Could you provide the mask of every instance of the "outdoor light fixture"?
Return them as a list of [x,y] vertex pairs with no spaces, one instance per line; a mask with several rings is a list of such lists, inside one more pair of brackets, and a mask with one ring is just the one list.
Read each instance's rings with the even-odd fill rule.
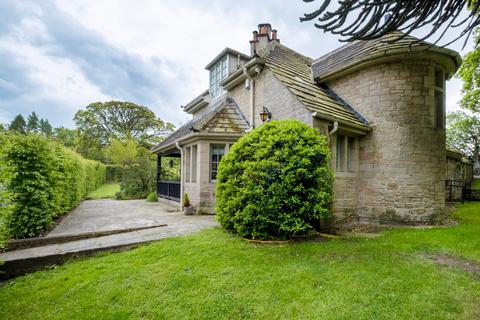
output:
[[174,164],[173,159],[170,159],[169,163],[169,167],[172,168],[173,168]]
[[263,123],[264,122],[270,120],[272,116],[271,112],[267,109],[269,108],[263,107],[263,111],[260,113],[260,117]]

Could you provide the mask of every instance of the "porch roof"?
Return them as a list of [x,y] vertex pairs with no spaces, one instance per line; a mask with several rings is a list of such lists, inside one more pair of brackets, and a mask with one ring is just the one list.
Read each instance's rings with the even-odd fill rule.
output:
[[[227,95],[224,95],[210,105],[205,113],[199,117],[191,120],[182,126],[153,148],[152,148],[150,152],[159,153],[176,148],[175,143],[186,139],[201,132],[206,136],[210,134],[213,136],[217,136],[221,133],[227,135],[231,132],[234,136],[245,132],[250,128],[249,124],[233,98]],[[218,122],[218,116],[224,112],[229,119],[228,124],[230,127],[228,131],[224,126],[218,130],[214,129],[221,126]],[[228,108],[228,112],[224,111]]]

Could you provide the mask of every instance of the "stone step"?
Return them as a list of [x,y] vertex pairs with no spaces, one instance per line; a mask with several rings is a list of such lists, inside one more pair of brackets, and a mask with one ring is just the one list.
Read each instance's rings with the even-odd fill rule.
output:
[[87,256],[104,251],[116,251],[167,238],[174,237],[197,231],[199,227],[192,224],[188,224],[182,227],[176,226],[165,226],[122,233],[93,238],[72,241],[56,244],[52,244],[31,248],[11,251],[0,253],[0,279],[6,279],[21,275],[54,265],[58,265],[70,259]]
[[167,226],[166,224],[160,224],[156,225],[123,229],[105,230],[72,234],[52,235],[48,235],[43,237],[39,237],[22,239],[13,240],[8,242],[6,246],[6,251],[19,250],[23,249],[43,246],[51,244],[57,244],[79,240],[101,237],[114,234],[125,233],[135,231],[155,228]]

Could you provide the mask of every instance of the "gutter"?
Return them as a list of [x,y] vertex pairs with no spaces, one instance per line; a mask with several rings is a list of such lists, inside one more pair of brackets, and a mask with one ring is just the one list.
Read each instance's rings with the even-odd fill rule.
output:
[[345,126],[353,128],[365,133],[365,134],[371,131],[373,129],[369,126],[364,124],[364,126],[342,120],[335,117],[334,117],[317,112],[312,112],[313,117],[319,118],[331,121],[335,123],[336,122],[339,124],[344,124]]
[[334,124],[333,128],[329,133],[328,131],[328,135],[329,137],[336,133],[338,130],[338,121],[335,121]]
[[243,67],[244,69],[245,67],[248,71],[251,67],[258,65],[256,64],[260,64],[262,65],[266,62],[262,59],[257,57],[255,57],[245,64],[242,68],[242,69],[239,69],[226,78],[222,80],[219,84],[225,88],[227,90],[233,87],[242,81],[245,77],[243,73]]

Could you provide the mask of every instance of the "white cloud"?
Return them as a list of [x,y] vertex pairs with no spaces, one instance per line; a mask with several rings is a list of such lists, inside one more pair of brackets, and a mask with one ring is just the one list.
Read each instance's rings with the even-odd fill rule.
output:
[[[337,37],[314,28],[312,23],[300,23],[298,19],[303,13],[315,10],[318,4],[289,1],[266,0],[262,1],[246,0],[239,2],[215,0],[161,0],[120,0],[83,0],[50,2],[46,0],[41,2],[24,1],[20,2],[12,1],[2,5],[11,11],[4,15],[7,24],[2,25],[0,12],[0,57],[8,56],[9,62],[3,62],[4,66],[11,63],[18,69],[12,69],[8,78],[0,72],[0,89],[12,95],[19,90],[23,93],[8,102],[0,96],[0,117],[12,119],[16,112],[30,113],[35,110],[39,114],[57,121],[56,125],[64,124],[71,125],[71,120],[76,110],[93,101],[112,99],[126,99],[149,106],[161,117],[176,124],[185,122],[188,117],[180,111],[179,106],[187,103],[208,86],[208,75],[204,67],[220,51],[227,46],[248,53],[251,33],[258,23],[269,22],[277,29],[282,43],[308,56],[318,57],[342,45]],[[457,79],[447,82],[447,110],[455,109],[460,98],[461,81]],[[456,42],[450,48],[460,51],[462,43]],[[17,110],[11,110],[13,104]],[[468,46],[464,53],[473,46]]]

